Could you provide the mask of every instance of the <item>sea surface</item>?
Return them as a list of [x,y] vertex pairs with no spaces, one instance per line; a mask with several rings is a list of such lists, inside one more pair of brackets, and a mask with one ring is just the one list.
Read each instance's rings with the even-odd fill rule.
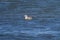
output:
[[[60,40],[60,0],[0,0],[0,40]],[[24,19],[24,15],[28,15],[32,17],[32,20],[26,20]]]

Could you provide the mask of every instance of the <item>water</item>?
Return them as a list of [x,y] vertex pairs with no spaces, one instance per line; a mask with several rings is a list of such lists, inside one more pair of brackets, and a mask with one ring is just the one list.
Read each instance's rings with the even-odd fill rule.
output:
[[[60,15],[60,1],[58,0],[0,0],[0,40],[60,40],[60,17],[59,19]],[[25,20],[24,17],[25,13],[26,14],[33,17],[33,19],[31,20]]]

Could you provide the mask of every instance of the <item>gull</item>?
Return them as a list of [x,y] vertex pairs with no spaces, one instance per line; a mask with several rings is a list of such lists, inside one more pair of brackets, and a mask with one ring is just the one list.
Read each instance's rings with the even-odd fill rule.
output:
[[25,20],[32,20],[32,17],[27,15],[24,15]]

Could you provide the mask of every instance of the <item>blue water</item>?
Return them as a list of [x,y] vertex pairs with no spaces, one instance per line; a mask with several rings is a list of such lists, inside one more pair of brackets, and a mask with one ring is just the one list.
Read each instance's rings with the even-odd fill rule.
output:
[[[60,0],[0,0],[0,40],[60,40]],[[26,14],[30,16],[32,16],[33,19],[31,20],[25,20],[24,17],[25,13]]]

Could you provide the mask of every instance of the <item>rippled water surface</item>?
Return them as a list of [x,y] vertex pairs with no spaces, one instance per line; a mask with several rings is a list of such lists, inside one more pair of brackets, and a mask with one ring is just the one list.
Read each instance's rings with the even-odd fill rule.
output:
[[[0,40],[60,40],[60,0],[0,0]],[[31,16],[32,16],[33,19],[31,20],[25,20],[24,17],[25,14]]]

